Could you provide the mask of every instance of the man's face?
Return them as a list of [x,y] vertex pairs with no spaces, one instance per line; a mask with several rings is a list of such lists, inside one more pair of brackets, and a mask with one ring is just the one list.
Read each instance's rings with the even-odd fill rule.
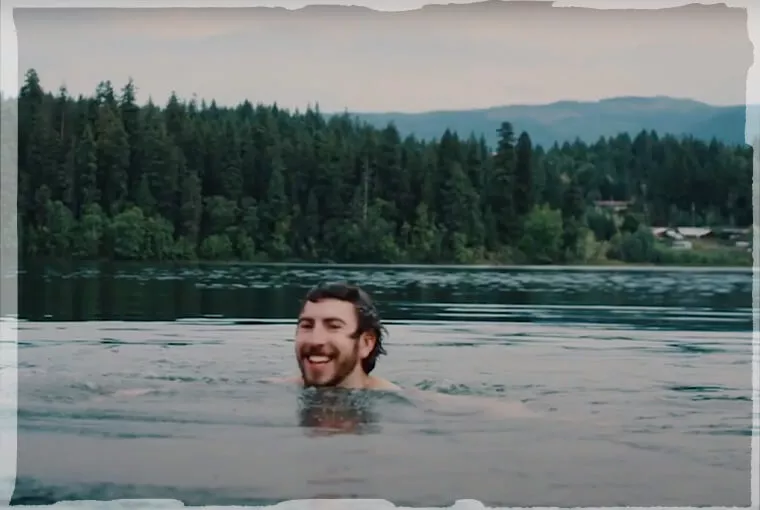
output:
[[357,329],[357,317],[352,303],[333,299],[326,299],[315,303],[307,301],[299,318],[295,342],[295,352],[304,382],[306,386],[351,386],[354,381],[363,376],[361,360],[368,355],[373,346],[372,338],[367,334],[356,340],[351,336]]

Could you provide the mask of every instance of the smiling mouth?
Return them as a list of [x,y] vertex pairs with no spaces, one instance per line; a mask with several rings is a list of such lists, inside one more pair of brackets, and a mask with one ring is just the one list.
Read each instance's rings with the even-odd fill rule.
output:
[[326,356],[313,355],[311,356],[307,356],[307,360],[310,364],[319,365],[325,364],[331,361],[331,358]]

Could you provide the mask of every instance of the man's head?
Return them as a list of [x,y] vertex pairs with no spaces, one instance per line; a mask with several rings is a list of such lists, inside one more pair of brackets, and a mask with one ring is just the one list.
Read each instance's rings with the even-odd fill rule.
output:
[[382,344],[384,330],[377,311],[369,295],[358,287],[345,283],[329,283],[316,286],[307,295],[299,315],[295,343],[295,351],[305,386],[334,386],[349,385],[362,379],[373,370],[378,355],[385,354]]

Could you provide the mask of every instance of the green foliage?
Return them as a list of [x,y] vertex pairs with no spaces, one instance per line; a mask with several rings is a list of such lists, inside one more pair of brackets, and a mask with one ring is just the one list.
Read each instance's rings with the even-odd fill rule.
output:
[[[151,103],[138,107],[131,80],[117,94],[108,81],[100,83],[92,97],[71,98],[62,87],[55,95],[45,92],[35,71],[29,70],[19,96],[18,231],[22,256],[163,260],[330,261],[352,263],[600,263],[606,256],[625,262],[719,261],[746,260],[741,257],[677,254],[653,240],[649,225],[695,224],[747,226],[752,223],[751,148],[643,132],[633,139],[625,134],[588,144],[577,141],[543,148],[526,132],[516,133],[510,121],[501,121],[494,149],[481,139],[445,130],[435,142],[401,136],[393,123],[377,129],[346,115],[323,117],[316,108],[292,112],[246,101],[233,109],[171,97],[163,108]],[[632,204],[625,214],[594,207],[596,200],[626,200]]]
[[625,231],[615,236],[612,241],[612,245],[608,253],[611,258],[633,263],[641,263],[650,262],[655,260],[655,239],[650,229],[641,226],[634,232]]
[[550,264],[560,262],[562,253],[562,235],[563,229],[562,216],[560,211],[552,209],[547,205],[542,205],[534,208],[526,218],[523,227],[523,235],[518,247],[526,256],[530,262],[541,264]]
[[617,228],[615,218],[611,214],[592,210],[586,215],[587,223],[595,238],[601,241],[609,241],[617,232]]

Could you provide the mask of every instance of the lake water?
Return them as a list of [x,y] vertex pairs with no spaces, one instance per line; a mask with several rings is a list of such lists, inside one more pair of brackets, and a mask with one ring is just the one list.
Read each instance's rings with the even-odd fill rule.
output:
[[[489,506],[749,506],[750,495],[752,275],[748,270],[488,269],[218,265],[123,265],[29,268],[20,276],[18,477],[13,503],[46,504],[64,499],[173,498],[191,505],[272,504],[282,500],[329,497],[383,498],[407,506],[448,506],[458,499],[476,499]],[[349,279],[362,284],[374,295],[389,326],[388,355],[380,358],[376,371],[405,387],[456,395],[453,401],[429,406],[406,397],[317,395],[259,380],[298,371],[293,356],[294,319],[305,291],[319,280]],[[497,404],[520,401],[538,413],[538,417],[510,417]]]

